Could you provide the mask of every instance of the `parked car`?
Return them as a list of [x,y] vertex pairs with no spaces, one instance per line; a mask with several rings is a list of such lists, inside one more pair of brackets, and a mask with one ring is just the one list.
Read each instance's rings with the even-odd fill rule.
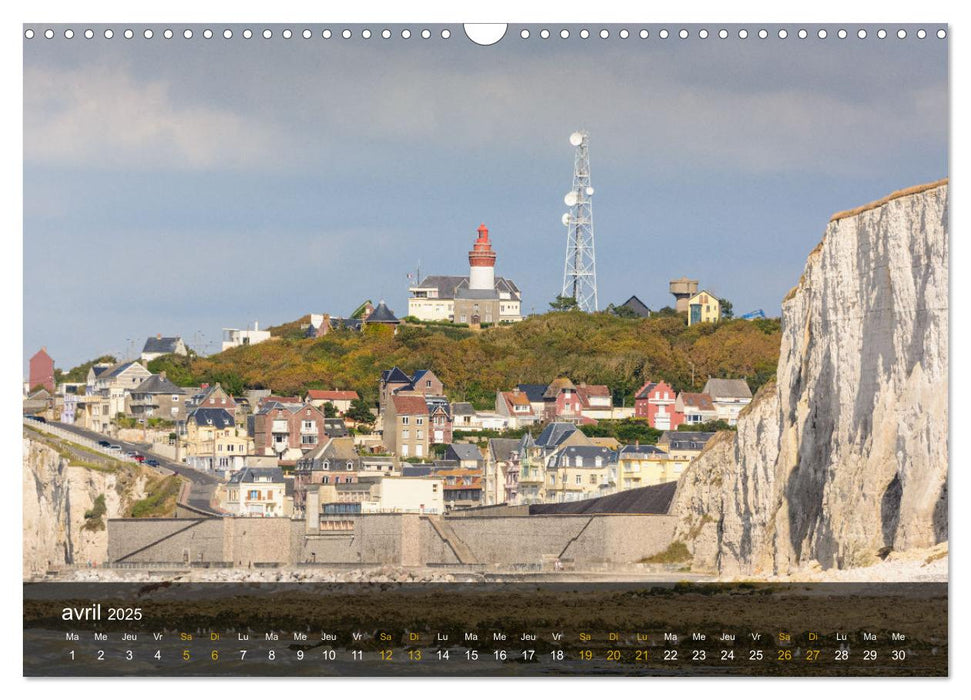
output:
[[42,416],[36,415],[28,415],[27,418],[34,421],[42,423],[47,423],[47,419]]
[[146,458],[142,455],[137,453],[133,455],[134,460],[140,463],[146,462]]
[[118,445],[113,444],[109,444],[107,448],[107,450],[120,452],[122,448]]
[[146,459],[144,463],[149,466],[155,467],[159,467],[160,465],[159,461],[158,460],[153,458],[148,458],[150,459]]
[[109,448],[112,444],[106,440],[99,440],[98,445],[105,448]]
[[133,451],[128,450],[130,451],[125,451],[123,456],[129,459],[133,459],[136,455],[137,454]]

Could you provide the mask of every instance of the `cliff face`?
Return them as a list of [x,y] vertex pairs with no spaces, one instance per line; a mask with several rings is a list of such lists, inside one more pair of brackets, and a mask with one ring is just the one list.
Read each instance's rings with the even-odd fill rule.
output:
[[764,387],[739,419],[737,435],[718,437],[683,475],[670,512],[680,517],[676,537],[687,542],[698,569],[717,570],[724,574],[785,574],[813,560],[830,569],[873,564],[881,551],[929,546],[947,539],[948,390],[948,189],[945,181],[895,194],[873,205],[834,216],[820,245],[810,254],[802,279],[783,303],[782,340],[776,381]]
[[40,442],[25,437],[23,444],[23,575],[25,579],[44,574],[52,566],[74,565],[79,566],[105,562],[107,553],[106,528],[98,527],[94,519],[85,518],[86,513],[97,512],[96,500],[103,496],[104,512],[99,521],[106,523],[107,518],[121,517],[132,500],[144,497],[146,479],[141,475],[94,470],[86,467],[72,466],[52,448]]

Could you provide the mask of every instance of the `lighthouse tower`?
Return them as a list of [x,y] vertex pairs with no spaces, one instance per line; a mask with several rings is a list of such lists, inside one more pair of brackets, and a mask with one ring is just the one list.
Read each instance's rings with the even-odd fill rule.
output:
[[489,231],[483,222],[477,230],[478,238],[469,254],[470,271],[469,286],[470,290],[495,290],[495,280],[494,271],[496,256],[489,240]]

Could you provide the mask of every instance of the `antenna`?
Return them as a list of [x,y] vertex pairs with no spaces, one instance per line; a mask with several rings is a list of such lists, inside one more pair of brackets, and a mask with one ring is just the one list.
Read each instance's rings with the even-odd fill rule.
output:
[[569,142],[576,149],[572,190],[564,196],[564,203],[571,209],[560,219],[567,228],[567,239],[562,296],[573,298],[581,311],[593,312],[598,310],[597,288],[595,267],[594,234],[591,198],[595,189],[591,186],[588,148],[589,134],[583,130],[570,134]]

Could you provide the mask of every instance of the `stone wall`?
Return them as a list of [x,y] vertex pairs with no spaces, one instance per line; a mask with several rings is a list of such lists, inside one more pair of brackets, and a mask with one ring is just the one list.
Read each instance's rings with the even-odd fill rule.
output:
[[[353,531],[307,532],[303,521],[284,518],[160,519],[118,519],[108,521],[109,559],[113,562],[124,556],[126,562],[183,563],[218,562],[244,568],[263,563],[295,564],[299,563],[416,566],[468,563],[490,566],[538,565],[559,557],[575,561],[577,565],[629,564],[665,550],[671,541],[675,523],[674,517],[653,515],[519,516],[446,519],[415,514],[372,514],[356,517]],[[442,537],[457,538],[451,547]]]

